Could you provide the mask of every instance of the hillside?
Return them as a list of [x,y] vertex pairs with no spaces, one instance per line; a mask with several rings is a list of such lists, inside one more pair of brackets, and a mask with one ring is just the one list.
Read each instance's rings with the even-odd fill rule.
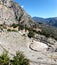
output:
[[[15,57],[14,57],[17,61],[15,65],[19,65],[18,62],[19,64],[19,60],[18,58],[20,58],[18,54],[17,57],[18,55],[17,60],[16,58],[16,53],[17,51],[21,51],[25,56],[28,60],[29,58],[29,65],[57,65],[57,29],[51,26],[40,23],[35,22],[31,17],[31,16],[27,14],[25,10],[18,4],[15,2],[11,0],[0,0],[0,56],[3,52],[7,52],[10,54],[8,54],[10,58],[13,58],[14,55]],[[1,61],[1,55],[0,58],[0,63],[2,63],[1,65],[10,65],[10,63],[8,64],[6,64],[7,59],[4,60],[3,55],[2,57],[3,61]],[[20,61],[20,65],[25,65],[25,64],[21,64],[21,63]],[[21,59],[23,57],[22,55]],[[13,62],[12,59],[11,62]],[[3,64],[4,61],[5,64]],[[4,56],[7,58],[5,55]],[[22,61],[23,62],[24,58]],[[27,61],[24,62],[25,63]]]
[[[31,22],[33,21],[30,16],[26,13],[24,9],[19,6],[21,5],[19,5],[15,2],[14,2],[11,0],[0,0],[0,24],[2,24],[9,25],[9,26],[13,24],[13,23],[17,24],[21,24],[29,26],[29,27],[35,23]],[[31,23],[32,23],[32,24],[31,25]]]

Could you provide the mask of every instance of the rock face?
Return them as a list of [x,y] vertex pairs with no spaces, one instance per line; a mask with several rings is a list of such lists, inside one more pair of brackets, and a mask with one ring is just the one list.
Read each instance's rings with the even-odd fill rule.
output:
[[0,0],[0,3],[7,6],[7,7],[11,7],[11,4],[12,0]]
[[5,24],[9,25],[15,23],[17,23],[15,19],[15,15],[14,14],[13,9],[7,8],[6,6],[2,5],[0,5],[0,24]]
[[[25,25],[25,23],[28,27],[29,26],[33,25],[34,22],[33,21],[29,15],[16,3],[11,0],[0,0],[0,24],[3,24],[10,25],[14,23],[17,23],[15,24],[20,23],[21,23]],[[32,23],[32,24],[31,25],[31,23]]]
[[[0,33],[0,54],[2,54],[4,51],[8,51],[9,54],[10,56],[11,57],[16,54],[16,51],[22,51],[24,54],[30,60],[30,65],[57,65],[57,53],[55,52],[54,53],[50,53],[50,52],[46,51],[47,45],[41,42],[38,41],[35,41],[35,40],[32,42],[32,39],[29,38],[24,36],[23,37],[19,30],[19,32],[2,32],[2,33]],[[57,46],[57,42],[55,46]],[[31,45],[31,48],[29,47]],[[51,63],[51,60],[52,60],[52,63]],[[52,59],[51,56],[52,56]],[[31,49],[31,48],[33,48]],[[22,32],[23,33],[23,32]],[[33,43],[33,44],[32,44]],[[57,49],[56,50],[57,50]],[[48,61],[47,61],[48,60]],[[54,61],[55,60],[55,61]]]

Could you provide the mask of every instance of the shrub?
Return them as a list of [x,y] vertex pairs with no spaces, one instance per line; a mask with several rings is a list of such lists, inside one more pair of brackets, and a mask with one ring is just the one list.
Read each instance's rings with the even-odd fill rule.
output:
[[23,30],[24,28],[24,26],[23,25],[19,25],[19,30]]
[[29,38],[34,37],[34,32],[33,31],[29,31],[28,36]]
[[0,26],[3,26],[1,23]]
[[29,60],[25,58],[26,57],[22,54],[24,53],[18,52],[17,51],[16,56],[15,55],[12,61],[11,60],[12,65],[29,65]]
[[24,56],[22,52],[18,52],[15,54],[17,55],[12,58],[14,59],[10,59],[7,52],[5,53],[3,53],[0,57],[0,65],[29,65],[29,60]]
[[10,61],[9,56],[8,58],[8,53],[3,53],[0,57],[0,65],[9,65]]
[[8,32],[18,32],[15,30],[7,29]]
[[11,27],[15,28],[19,25],[18,24],[14,24],[14,22],[11,26]]
[[7,29],[8,32],[11,32],[11,29]]

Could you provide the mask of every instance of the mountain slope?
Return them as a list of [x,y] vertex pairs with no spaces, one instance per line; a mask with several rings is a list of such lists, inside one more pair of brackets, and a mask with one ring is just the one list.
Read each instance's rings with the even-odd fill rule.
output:
[[[54,39],[57,39],[57,29],[53,28],[50,26],[43,24],[41,24],[34,22],[30,16],[30,15],[27,14],[24,9],[19,6],[21,5],[19,5],[15,2],[11,0],[0,0],[0,54],[2,54],[2,53],[7,51],[9,54],[10,58],[12,58],[16,53],[16,51],[20,51],[24,53],[22,54],[26,54],[24,55],[29,59],[30,65],[47,65],[45,64],[50,65],[57,65],[57,53],[54,52],[57,51],[57,41]],[[30,36],[32,35],[32,37],[29,37]],[[18,62],[20,61],[18,60],[17,60]],[[52,64],[51,62],[52,59]],[[48,33],[48,37],[47,35]],[[20,24],[22,25],[19,25]],[[28,35],[29,33],[29,36]]]
[[[22,7],[15,2],[11,0],[0,0],[0,24],[11,25],[14,23],[17,24],[23,23],[21,24],[26,25],[30,27],[30,26],[34,24],[34,22],[31,18],[25,11],[23,8],[20,8]],[[31,23],[32,23],[32,24],[31,25]]]
[[36,21],[36,22],[40,22],[45,23],[47,21],[43,18],[39,17],[33,17],[32,19]]
[[36,21],[37,22],[45,23],[49,25],[57,27],[57,17],[51,18],[45,18],[33,17],[32,19]]

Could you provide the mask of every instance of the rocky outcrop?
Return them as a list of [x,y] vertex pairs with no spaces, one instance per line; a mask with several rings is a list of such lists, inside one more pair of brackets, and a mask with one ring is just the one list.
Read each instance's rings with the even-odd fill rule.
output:
[[34,22],[29,15],[25,12],[23,8],[21,8],[21,6],[17,4],[18,3],[11,1],[13,0],[0,0],[0,24],[3,24],[10,25],[14,23],[16,24],[23,23],[21,24],[26,25],[30,27],[32,25],[34,25]]
[[15,17],[19,24],[20,23],[24,25],[26,25],[30,27],[31,25],[35,25],[35,22],[30,18],[32,17],[28,15],[23,8],[20,8],[22,7],[15,2],[12,3],[12,8],[15,14]]
[[18,23],[17,22],[15,19],[15,15],[13,11],[13,9],[8,8],[5,6],[0,4],[0,24],[4,24],[9,25],[14,23]]
[[0,4],[2,4],[8,7],[11,7],[12,3],[11,5],[12,1],[13,0],[0,0]]

